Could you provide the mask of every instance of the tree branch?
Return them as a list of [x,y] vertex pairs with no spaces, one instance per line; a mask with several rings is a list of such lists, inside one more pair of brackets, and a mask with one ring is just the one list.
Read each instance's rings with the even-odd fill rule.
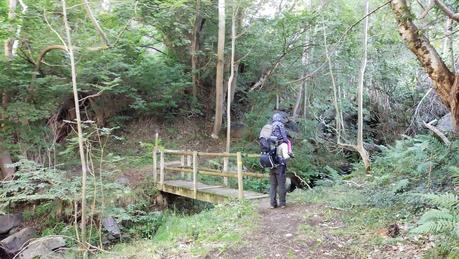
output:
[[96,30],[100,35],[103,39],[106,45],[109,46],[110,46],[109,40],[108,39],[106,35],[102,29],[99,23],[95,17],[91,9],[87,0],[83,0],[84,6],[86,11],[94,26]]
[[434,1],[439,8],[450,18],[458,22],[459,22],[459,14],[453,11],[441,0],[434,0]]
[[424,122],[423,121],[424,126],[430,130],[438,137],[442,140],[444,144],[448,145],[452,144],[451,143],[448,139],[439,129],[431,124],[437,120],[435,120],[428,123]]

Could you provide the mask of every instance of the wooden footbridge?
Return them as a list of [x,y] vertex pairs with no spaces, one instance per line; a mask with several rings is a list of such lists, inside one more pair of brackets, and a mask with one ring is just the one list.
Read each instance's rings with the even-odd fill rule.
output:
[[[243,157],[256,158],[260,155],[244,155],[239,152],[235,153],[215,153],[191,151],[185,151],[162,149],[155,147],[153,153],[153,180],[160,191],[203,201],[214,203],[221,203],[229,199],[257,199],[267,197],[267,195],[251,191],[244,190],[244,178],[252,177],[259,178],[267,178],[268,174],[243,171]],[[223,160],[223,169],[215,169],[207,167],[203,167],[200,163],[211,159]],[[202,183],[199,176],[213,176],[219,180],[223,180],[222,184],[214,185]],[[236,162],[235,171],[228,170],[229,166],[231,162]],[[176,159],[171,161],[165,161],[171,159]],[[237,188],[230,188],[234,186]]]

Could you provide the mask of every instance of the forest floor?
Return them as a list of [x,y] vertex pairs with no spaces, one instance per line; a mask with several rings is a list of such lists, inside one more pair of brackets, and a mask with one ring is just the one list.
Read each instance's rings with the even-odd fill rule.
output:
[[[261,217],[257,226],[252,233],[247,234],[237,246],[231,246],[224,252],[213,253],[210,257],[235,258],[421,258],[425,251],[434,244],[428,240],[422,240],[411,237],[407,232],[407,226],[402,223],[394,221],[393,211],[386,211],[374,208],[357,207],[356,201],[363,197],[353,190],[339,187],[332,187],[324,189],[332,195],[322,195],[322,191],[313,194],[309,197],[304,197],[309,193],[302,191],[293,193],[291,198],[293,202],[289,203],[286,208],[270,209],[268,200],[262,200],[258,205],[258,213]],[[391,233],[391,226],[398,223],[399,229],[398,233]],[[346,200],[349,206],[343,206]]]

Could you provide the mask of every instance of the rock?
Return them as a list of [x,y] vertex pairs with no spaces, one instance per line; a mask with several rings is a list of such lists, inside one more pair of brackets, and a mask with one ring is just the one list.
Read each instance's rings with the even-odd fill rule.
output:
[[230,134],[231,138],[233,138],[238,139],[243,138],[247,131],[246,125],[240,122],[233,122],[232,124],[231,122]]
[[284,236],[287,238],[289,238],[293,236],[293,234],[289,233],[288,233]]
[[444,133],[451,132],[452,130],[452,124],[451,117],[451,113],[448,113],[439,120],[436,126],[436,127]]
[[101,222],[102,222],[103,227],[108,231],[108,233],[114,237],[119,238],[121,234],[120,228],[119,228],[118,224],[113,217],[105,217],[107,218],[103,218]]
[[24,228],[18,232],[11,235],[1,241],[0,242],[0,258],[8,258],[13,256],[20,251],[24,244],[32,238],[36,236],[36,231],[30,228]]
[[10,215],[6,215],[0,216],[0,234],[4,234],[8,233],[11,229],[20,225],[21,225],[22,221],[22,214],[8,214]]
[[59,248],[64,247],[66,244],[64,238],[59,236],[53,236],[49,237],[44,237],[33,241],[18,257],[22,259],[45,258],[50,258],[63,257],[58,254],[54,251]]
[[128,186],[130,182],[129,181],[128,177],[124,176],[122,176],[118,177],[115,181],[117,183],[124,186]]

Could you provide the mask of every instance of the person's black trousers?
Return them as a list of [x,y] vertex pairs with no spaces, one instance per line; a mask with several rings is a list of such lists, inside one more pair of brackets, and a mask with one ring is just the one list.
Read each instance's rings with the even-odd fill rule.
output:
[[[277,207],[277,205],[281,206],[285,206],[286,204],[286,189],[285,185],[286,181],[286,165],[279,165],[279,166],[273,169],[271,169],[270,174],[270,202],[271,206],[276,207]],[[277,203],[277,191],[279,194],[279,203]]]

